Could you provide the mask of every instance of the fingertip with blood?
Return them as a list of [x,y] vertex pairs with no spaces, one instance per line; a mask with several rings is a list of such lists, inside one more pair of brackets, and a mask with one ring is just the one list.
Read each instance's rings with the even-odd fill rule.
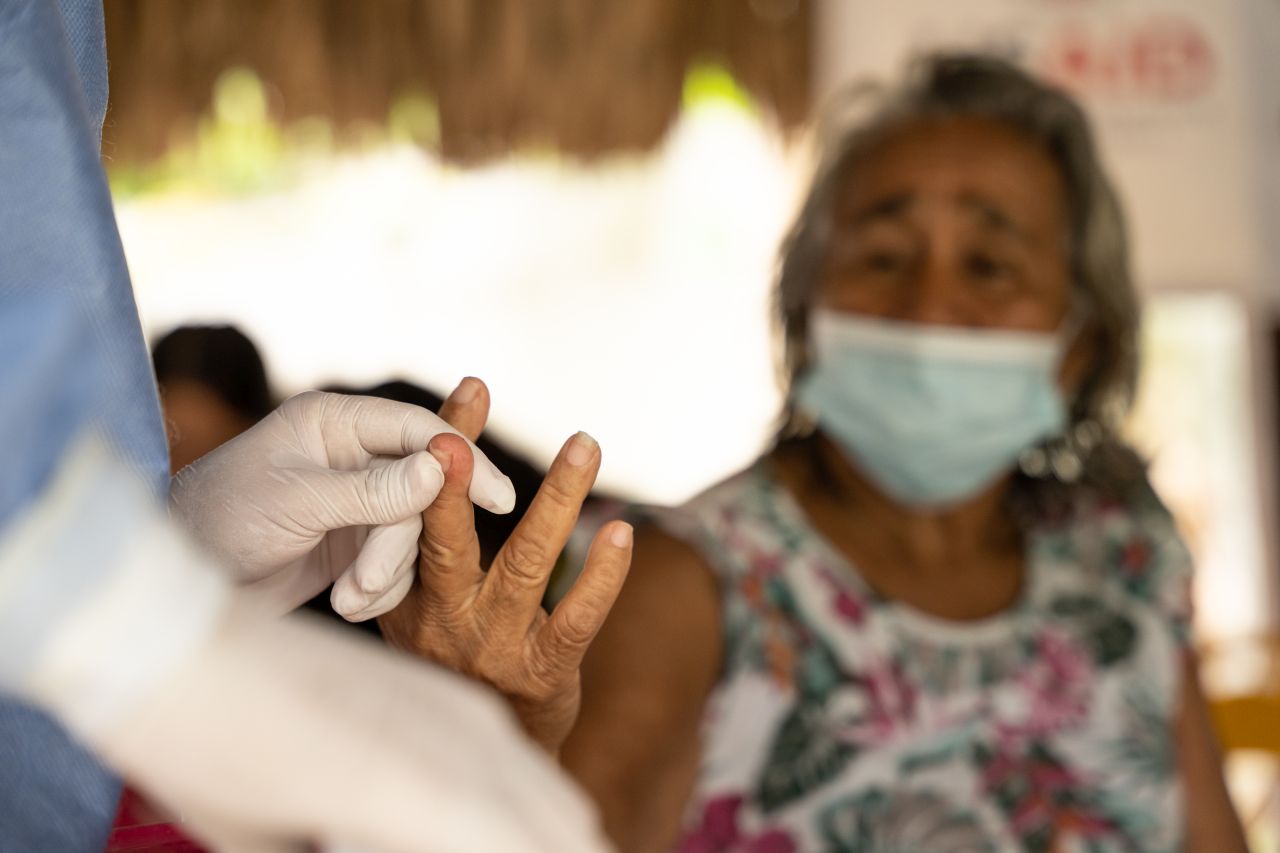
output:
[[428,445],[428,452],[436,461],[445,475],[446,482],[456,483],[460,478],[470,477],[473,473],[475,455],[471,453],[471,460],[466,459],[471,444],[464,438],[452,433],[446,433],[435,437]]
[[473,503],[495,514],[506,514],[514,509],[516,497],[513,483],[470,441],[453,433],[445,433],[435,437],[428,445],[428,451],[436,460],[443,470],[447,472],[455,461],[454,456],[461,449],[453,446],[453,439],[443,439],[444,435],[452,436],[464,443],[471,452],[472,466],[469,496]]

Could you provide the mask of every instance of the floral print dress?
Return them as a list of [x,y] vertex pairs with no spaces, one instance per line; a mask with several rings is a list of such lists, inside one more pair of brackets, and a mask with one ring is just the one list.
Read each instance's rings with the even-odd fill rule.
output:
[[1068,519],[1033,531],[1028,538],[1027,575],[1018,602],[993,617],[974,622],[947,622],[878,595],[814,528],[786,489],[759,464],[680,508],[659,514],[658,522],[699,549],[720,579],[727,637],[725,669],[706,709],[699,776],[679,853],[830,851],[1111,851],[1180,849],[1183,830],[1181,799],[1171,735],[1188,624],[1189,558],[1169,516],[1153,495],[1142,507],[1081,503]]

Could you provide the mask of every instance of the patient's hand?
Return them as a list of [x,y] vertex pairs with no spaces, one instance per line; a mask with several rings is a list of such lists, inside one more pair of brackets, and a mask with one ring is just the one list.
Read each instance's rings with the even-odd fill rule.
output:
[[[597,533],[579,579],[550,616],[540,606],[548,579],[598,471],[601,455],[595,441],[581,432],[562,447],[529,510],[487,571],[482,571],[469,490],[473,459],[467,445],[455,435],[440,435],[428,445],[445,471],[445,485],[424,515],[417,581],[401,605],[378,620],[385,638],[391,644],[493,685],[507,697],[528,733],[552,753],[557,752],[576,719],[580,700],[579,667],[584,655],[608,613],[624,581],[630,564],[632,531],[625,522],[611,522]],[[440,413],[462,433],[473,438],[483,426],[488,406],[472,404]]]

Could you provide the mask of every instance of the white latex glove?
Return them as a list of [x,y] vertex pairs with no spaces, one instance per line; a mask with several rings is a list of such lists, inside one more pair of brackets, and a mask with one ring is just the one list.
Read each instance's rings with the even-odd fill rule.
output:
[[275,617],[231,587],[227,579],[153,504],[140,483],[92,443],[74,454],[44,499],[0,539],[0,689],[12,689],[47,709],[115,768],[219,850],[279,850],[306,843],[364,851],[506,851],[542,853],[605,850],[588,803],[542,753],[521,736],[495,695],[452,674],[299,616]]
[[[440,432],[457,432],[433,413],[416,406],[376,398],[309,392],[293,397],[245,433],[178,472],[171,484],[170,513],[243,584],[253,584],[255,593],[281,613],[292,609],[334,583],[333,602],[336,610],[352,620],[372,618],[394,607],[406,595],[414,577],[422,510],[433,501],[444,480],[438,464],[425,447]],[[474,503],[493,512],[508,513],[514,505],[514,491],[509,480],[472,444],[477,463],[470,493]]]

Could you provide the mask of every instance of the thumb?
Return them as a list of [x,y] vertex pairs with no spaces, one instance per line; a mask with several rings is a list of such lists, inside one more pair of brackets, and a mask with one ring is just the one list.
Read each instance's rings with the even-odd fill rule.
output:
[[367,468],[351,471],[325,471],[320,480],[313,484],[313,492],[325,505],[321,520],[328,530],[357,525],[380,525],[393,523],[420,513],[433,502],[443,485],[444,476],[437,461],[429,452],[423,451],[398,459],[375,458]]

